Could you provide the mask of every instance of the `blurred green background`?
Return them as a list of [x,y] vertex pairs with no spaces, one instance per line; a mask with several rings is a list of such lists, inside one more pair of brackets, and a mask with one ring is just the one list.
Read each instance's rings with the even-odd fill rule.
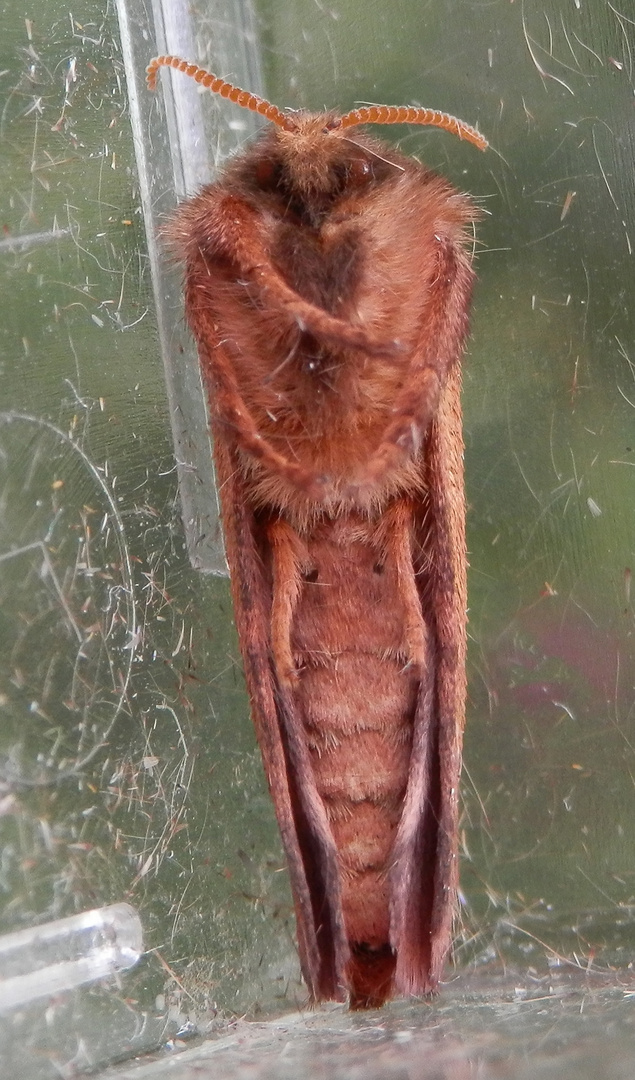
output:
[[[226,580],[192,569],[187,555],[115,8],[81,0],[70,11],[56,0],[4,1],[0,45],[0,762],[0,932],[126,899],[140,910],[150,952],[117,993],[133,1012],[152,1015],[171,1032],[193,1018],[201,1029],[232,1015],[287,1010],[302,1000],[287,874],[248,714]],[[465,754],[461,922],[457,930],[456,963],[473,971],[544,970],[559,957],[602,972],[626,971],[635,945],[635,844],[633,826],[635,662],[631,570],[635,560],[634,103],[635,21],[612,2],[430,0],[360,1],[261,0],[254,22],[267,95],[281,106],[348,109],[360,102],[419,103],[454,113],[483,130],[493,145],[486,155],[439,132],[393,128],[384,134],[473,194],[484,212],[478,229],[476,290],[464,394],[470,561],[470,682]],[[201,2],[193,16],[201,55],[212,48],[224,7]]]

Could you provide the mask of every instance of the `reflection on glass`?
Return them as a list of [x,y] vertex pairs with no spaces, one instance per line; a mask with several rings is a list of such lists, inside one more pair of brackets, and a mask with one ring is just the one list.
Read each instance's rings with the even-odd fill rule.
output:
[[51,997],[132,967],[137,963],[143,949],[142,928],[138,914],[129,904],[117,904],[0,937],[0,1011],[16,1009],[43,997]]

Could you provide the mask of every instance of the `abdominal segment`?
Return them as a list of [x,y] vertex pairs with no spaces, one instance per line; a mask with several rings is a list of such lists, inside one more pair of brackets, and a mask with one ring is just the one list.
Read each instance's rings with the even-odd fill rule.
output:
[[351,516],[323,522],[306,543],[311,570],[305,576],[292,620],[291,641],[297,673],[292,692],[304,725],[317,789],[323,801],[338,852],[344,922],[352,953],[377,966],[383,957],[389,982],[394,962],[390,945],[390,916],[389,871],[409,773],[415,709],[422,675],[421,662],[413,663],[408,653],[403,583],[388,553],[384,558],[373,537],[372,527]]

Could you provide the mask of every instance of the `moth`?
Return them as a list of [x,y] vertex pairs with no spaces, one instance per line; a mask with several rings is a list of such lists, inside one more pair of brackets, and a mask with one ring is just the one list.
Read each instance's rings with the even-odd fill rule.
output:
[[424,995],[436,989],[450,945],[457,890],[457,825],[465,692],[466,562],[459,363],[466,335],[472,279],[470,232],[477,214],[472,201],[417,161],[353,128],[366,123],[432,124],[486,148],[481,133],[449,115],[421,108],[365,107],[346,114],[287,112],[174,56],[159,56],[148,66],[148,84],[154,90],[159,67],[169,66],[271,122],[250,147],[230,160],[218,180],[181,205],[167,231],[184,265],[186,311],[209,390],[214,449],[236,621],[253,718],[289,867],[302,971],[313,1001],[348,999],[352,1008],[376,1007],[394,995]]

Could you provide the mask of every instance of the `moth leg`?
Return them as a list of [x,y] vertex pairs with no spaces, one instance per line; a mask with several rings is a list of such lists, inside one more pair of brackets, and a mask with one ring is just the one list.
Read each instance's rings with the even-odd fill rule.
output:
[[413,349],[413,359],[392,411],[392,417],[376,450],[364,470],[349,487],[348,494],[353,496],[363,487],[369,488],[419,453],[429,425],[437,410],[441,394],[449,372],[458,361],[467,331],[467,311],[473,275],[467,256],[458,243],[439,239],[437,273],[431,284],[426,308],[420,320],[421,334]]
[[328,481],[313,470],[304,468],[275,450],[269,441],[262,436],[252,415],[245,403],[238,384],[233,367],[222,342],[218,342],[218,330],[212,314],[206,311],[199,311],[197,315],[197,335],[200,353],[206,360],[205,366],[214,391],[210,405],[220,421],[230,427],[239,447],[276,475],[281,476],[312,499],[321,500],[326,493]]
[[271,615],[271,646],[275,667],[281,684],[288,686],[296,679],[298,674],[292,650],[291,635],[293,616],[299,600],[302,586],[302,576],[312,566],[307,550],[295,530],[285,521],[280,518],[267,524],[267,533],[273,560],[273,591]]
[[383,515],[376,534],[376,538],[386,556],[395,566],[399,593],[404,610],[403,644],[409,663],[417,666],[423,671],[429,663],[429,635],[428,628],[423,616],[421,601],[416,581],[413,559],[413,534],[414,518],[412,502],[406,499],[397,499]]
[[260,216],[241,200],[231,195],[226,195],[218,207],[218,213],[223,218],[222,241],[223,252],[238,264],[239,275],[254,283],[267,306],[274,305],[291,317],[301,331],[307,330],[318,338],[336,345],[362,350],[368,353],[393,355],[401,349],[399,341],[380,341],[362,327],[348,323],[303,298],[289,286],[273,264],[262,229]]

